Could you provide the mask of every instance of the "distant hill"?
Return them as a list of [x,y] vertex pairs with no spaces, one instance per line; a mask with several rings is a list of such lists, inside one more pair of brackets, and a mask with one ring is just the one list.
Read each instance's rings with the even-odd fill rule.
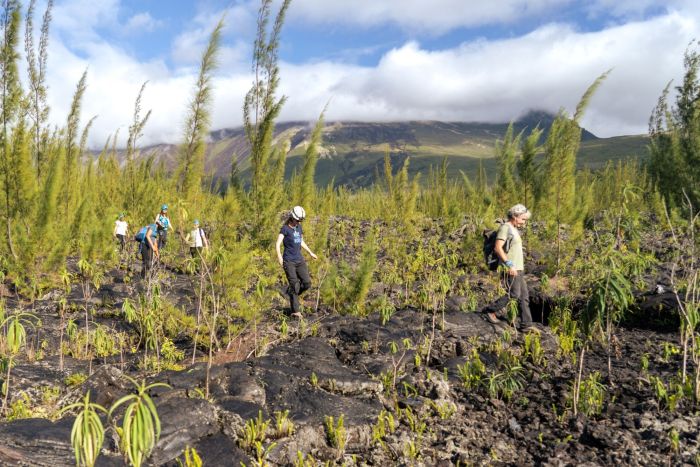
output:
[[[477,174],[480,162],[491,176],[495,170],[494,147],[497,140],[502,138],[508,127],[507,123],[411,121],[382,123],[352,122],[329,122],[325,125],[316,178],[317,185],[325,185],[332,180],[338,185],[353,187],[367,186],[373,183],[377,169],[381,174],[384,154],[388,150],[397,167],[410,156],[410,173],[427,173],[430,167],[439,165],[444,157],[448,158],[450,176],[459,176],[460,169],[471,176]],[[579,167],[598,168],[609,162],[628,158],[643,159],[648,158],[647,135],[599,138],[583,128],[581,148],[578,155]],[[206,157],[206,170],[222,181],[229,180],[234,154],[245,179],[248,167],[249,148],[242,128],[216,130],[211,132]],[[303,164],[302,156],[306,149],[314,122],[285,122],[277,124],[275,141],[289,141],[291,150],[288,156],[287,171],[288,177]],[[544,139],[555,116],[542,112],[531,112],[514,123],[516,133],[524,130],[526,134],[538,125],[545,130]],[[153,155],[168,167],[176,167],[177,145],[160,144],[141,149],[141,157]]]

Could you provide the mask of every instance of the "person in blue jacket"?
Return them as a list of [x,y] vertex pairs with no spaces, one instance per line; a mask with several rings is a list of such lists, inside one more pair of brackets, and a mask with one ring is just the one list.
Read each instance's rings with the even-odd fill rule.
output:
[[158,239],[158,248],[160,249],[164,248],[167,242],[167,235],[169,230],[172,230],[173,226],[168,215],[168,205],[164,203],[161,207],[161,210],[155,218],[154,222],[157,227]]
[[146,278],[148,273],[154,264],[154,260],[159,259],[159,249],[157,240],[158,232],[156,224],[150,224],[147,228],[143,241],[141,243],[142,265],[142,278]]
[[[291,312],[296,315],[300,315],[301,307],[298,297],[311,287],[311,280],[306,262],[302,254],[302,249],[306,250],[313,259],[317,259],[317,257],[304,242],[303,235],[302,222],[306,216],[305,210],[300,206],[294,206],[287,220],[280,229],[276,244],[276,251],[279,263],[283,268],[289,284],[287,291],[289,297]],[[280,250],[284,245],[284,253]]]

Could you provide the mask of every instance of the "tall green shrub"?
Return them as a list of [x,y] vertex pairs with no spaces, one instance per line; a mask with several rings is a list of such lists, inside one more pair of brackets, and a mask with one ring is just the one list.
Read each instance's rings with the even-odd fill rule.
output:
[[279,83],[278,50],[281,31],[285,16],[291,0],[283,0],[271,30],[268,35],[268,26],[273,0],[262,0],[258,15],[256,37],[253,54],[253,68],[254,81],[245,98],[243,112],[244,128],[251,147],[250,159],[252,172],[251,184],[247,199],[252,236],[262,245],[268,246],[273,240],[273,227],[279,220],[277,215],[282,203],[284,168],[287,148],[273,145],[275,122],[286,99],[285,97],[277,98],[276,93]]
[[565,111],[561,110],[553,123],[544,146],[545,151],[543,173],[540,182],[543,188],[543,198],[540,203],[541,211],[550,212],[556,226],[556,243],[557,247],[556,262],[559,267],[561,255],[561,230],[562,224],[572,224],[582,219],[580,206],[575,206],[575,186],[576,156],[580,145],[581,133],[580,120],[593,94],[606,78],[608,71],[597,78],[594,82],[586,91],[577,105],[573,118],[569,118]]
[[185,140],[180,148],[178,174],[178,192],[183,199],[192,201],[200,191],[204,169],[204,156],[206,148],[206,139],[210,126],[210,108],[212,100],[212,74],[216,67],[217,56],[220,45],[220,38],[224,23],[221,19],[210,36],[208,45],[202,57],[194,95],[190,103],[185,128]]
[[304,156],[304,164],[302,170],[299,203],[303,206],[309,207],[316,188],[315,186],[314,179],[318,157],[318,151],[321,144],[322,132],[324,124],[324,120],[325,108],[319,118],[313,130],[307,147]]
[[504,136],[503,141],[496,141],[496,156],[498,164],[498,173],[496,189],[496,195],[497,201],[500,206],[509,206],[515,202],[516,192],[515,177],[516,161],[518,158],[520,147],[520,143],[522,136],[522,132],[517,135],[514,135],[513,123],[510,123]]
[[649,127],[651,156],[649,165],[652,178],[669,205],[675,207],[691,205],[696,207],[700,205],[700,52],[692,48],[692,44],[685,52],[684,61],[685,71],[682,84],[675,88],[677,93],[674,106],[669,109],[668,98],[671,83],[664,89],[650,118]]
[[31,0],[27,12],[25,20],[25,54],[27,62],[29,84],[28,97],[28,114],[32,122],[32,134],[33,138],[32,151],[37,178],[41,179],[47,159],[47,147],[49,134],[47,126],[49,111],[47,100],[46,73],[47,69],[49,28],[52,17],[53,0],[49,0],[43,17],[38,50],[36,50],[34,43],[33,17],[36,0]]

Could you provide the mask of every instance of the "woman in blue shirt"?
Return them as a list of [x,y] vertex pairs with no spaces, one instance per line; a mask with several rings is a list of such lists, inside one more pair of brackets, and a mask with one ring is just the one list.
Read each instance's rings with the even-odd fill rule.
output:
[[168,204],[163,204],[160,211],[157,215],[154,222],[157,227],[158,239],[158,248],[160,249],[164,248],[167,242],[167,235],[168,231],[172,228],[172,224],[168,215]]
[[[282,227],[278,236],[276,244],[276,250],[279,263],[283,268],[289,284],[287,291],[289,297],[292,314],[300,314],[300,307],[299,296],[311,287],[311,281],[307,265],[301,252],[302,247],[313,259],[317,259],[316,255],[311,251],[304,241],[301,223],[305,218],[305,210],[300,206],[295,206],[291,211],[289,217]],[[282,244],[284,248],[284,253],[280,252]]]

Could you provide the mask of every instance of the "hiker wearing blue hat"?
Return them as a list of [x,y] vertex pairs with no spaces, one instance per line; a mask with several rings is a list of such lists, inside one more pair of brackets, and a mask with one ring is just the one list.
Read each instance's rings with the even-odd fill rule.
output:
[[168,215],[168,204],[163,204],[159,213],[156,217],[154,222],[157,228],[158,240],[158,248],[160,249],[164,248],[167,242],[167,234],[169,230],[173,227]]

